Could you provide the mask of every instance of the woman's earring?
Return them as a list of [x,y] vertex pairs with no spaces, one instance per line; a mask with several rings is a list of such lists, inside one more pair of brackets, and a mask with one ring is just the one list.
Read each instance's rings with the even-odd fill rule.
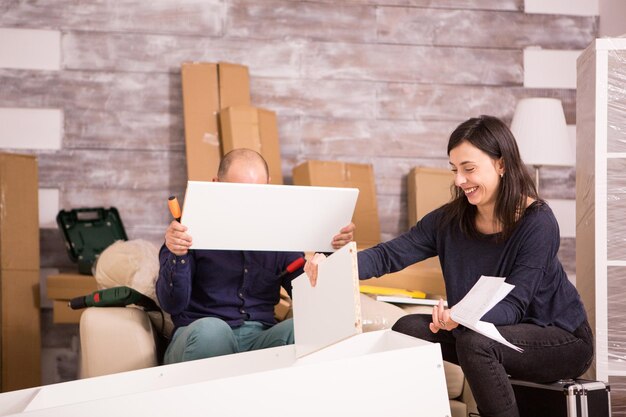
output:
[[504,173],[501,173],[500,176],[502,179],[504,175]]

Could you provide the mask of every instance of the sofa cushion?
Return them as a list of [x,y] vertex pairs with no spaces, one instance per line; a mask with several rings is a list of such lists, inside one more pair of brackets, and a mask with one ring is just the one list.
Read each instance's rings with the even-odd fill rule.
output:
[[81,354],[81,378],[86,378],[140,369],[157,365],[157,353],[154,339],[153,328],[147,315],[139,309],[120,307],[90,307],[81,315],[80,324]]
[[[100,255],[95,266],[95,278],[99,288],[103,289],[120,286],[127,286],[147,296],[159,304],[156,294],[155,286],[159,271],[158,248],[150,242],[141,239],[126,241],[117,241],[105,249]],[[149,316],[157,328],[167,337],[171,336],[174,326],[169,314],[163,312],[163,315],[156,313],[150,313]]]
[[109,288],[119,286],[128,286],[158,302],[155,292],[155,285],[159,270],[158,249],[154,244],[145,240],[137,239],[128,241],[117,241],[105,249],[98,258],[95,269],[95,278],[99,288]]

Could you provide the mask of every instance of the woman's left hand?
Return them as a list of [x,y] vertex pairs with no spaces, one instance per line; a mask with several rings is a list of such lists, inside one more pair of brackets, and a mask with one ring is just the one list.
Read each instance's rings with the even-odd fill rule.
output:
[[432,321],[429,325],[430,330],[434,333],[436,333],[440,330],[446,330],[450,331],[457,327],[458,327],[458,323],[451,319],[450,314],[450,310],[444,308],[444,303],[442,299],[440,299],[438,305],[433,307],[432,317]]

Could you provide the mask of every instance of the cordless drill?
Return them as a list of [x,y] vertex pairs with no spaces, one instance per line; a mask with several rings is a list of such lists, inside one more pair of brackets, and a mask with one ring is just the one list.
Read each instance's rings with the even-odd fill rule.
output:
[[142,307],[147,311],[159,311],[160,309],[156,303],[151,299],[135,290],[126,286],[120,286],[107,289],[96,291],[91,294],[74,298],[69,301],[69,306],[73,309],[80,309],[88,307],[121,307],[133,304]]

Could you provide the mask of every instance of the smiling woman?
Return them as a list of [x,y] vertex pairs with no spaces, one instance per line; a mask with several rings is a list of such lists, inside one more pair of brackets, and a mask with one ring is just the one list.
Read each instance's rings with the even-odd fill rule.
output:
[[452,201],[426,215],[408,232],[392,240],[358,253],[359,278],[364,279],[398,271],[412,264],[437,255],[443,270],[448,304],[451,308],[466,295],[482,275],[502,277],[515,287],[504,299],[482,317],[483,321],[493,323],[504,338],[525,350],[520,353],[456,323],[442,304],[434,307],[432,314],[404,316],[393,326],[394,330],[440,344],[444,360],[460,364],[466,376],[482,416],[519,416],[516,401],[508,376],[537,383],[578,377],[588,368],[593,356],[593,342],[585,311],[575,288],[569,281],[557,256],[560,241],[558,224],[550,208],[537,194],[533,181],[521,159],[515,139],[506,125],[495,117],[483,116],[467,120],[455,129],[448,142],[448,155],[451,168],[455,175],[456,192]]

